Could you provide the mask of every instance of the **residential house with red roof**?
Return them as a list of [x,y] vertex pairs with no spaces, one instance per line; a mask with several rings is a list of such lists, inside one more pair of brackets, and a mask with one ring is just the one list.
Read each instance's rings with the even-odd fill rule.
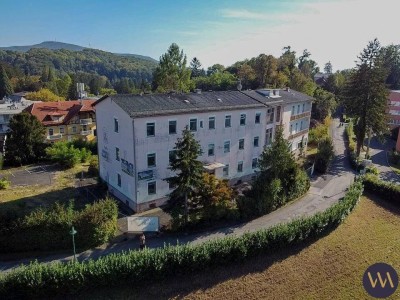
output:
[[74,139],[83,139],[87,141],[94,140],[96,135],[96,128],[95,111],[92,105],[96,100],[76,100],[74,101],[46,102],[35,103],[26,108],[25,111],[37,117],[40,122],[46,127],[46,141],[49,142],[64,140],[70,141]]

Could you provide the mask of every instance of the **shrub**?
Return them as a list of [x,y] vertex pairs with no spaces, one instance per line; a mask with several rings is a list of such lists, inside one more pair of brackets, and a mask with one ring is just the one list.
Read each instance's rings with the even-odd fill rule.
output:
[[10,186],[10,182],[7,178],[3,177],[4,178],[0,178],[0,190],[2,190],[6,189]]
[[72,168],[73,167],[80,162],[85,162],[91,157],[91,152],[85,148],[79,149],[75,148],[72,143],[64,141],[56,142],[46,149],[46,153],[50,160],[68,168]]
[[319,142],[321,140],[328,136],[329,128],[328,123],[329,125],[330,121],[326,121],[326,123],[322,124],[318,124],[316,127],[309,130],[309,139],[308,143],[311,144],[317,145]]
[[88,175],[94,177],[100,176],[99,175],[99,166],[98,157],[96,156],[92,156],[90,160],[90,162],[88,170]]
[[366,173],[370,173],[375,175],[379,175],[379,171],[377,167],[373,166],[370,166],[366,168]]
[[45,88],[35,92],[30,92],[25,95],[25,98],[29,100],[41,101],[46,102],[51,102],[64,101],[66,100],[62,97],[60,97],[55,94],[50,90]]
[[94,261],[46,264],[35,262],[20,268],[0,277],[0,296],[29,297],[47,297],[69,293],[75,293],[83,289],[94,288],[100,286],[112,286],[127,282],[141,284],[170,277],[171,275],[196,273],[207,267],[226,265],[262,254],[275,253],[282,249],[301,243],[311,238],[317,237],[337,227],[353,209],[356,205],[362,193],[363,188],[361,182],[357,182],[351,186],[343,199],[326,210],[313,216],[297,219],[286,224],[280,224],[270,228],[251,233],[247,233],[239,237],[228,237],[210,241],[197,245],[166,246],[159,249],[146,249],[142,251],[131,251],[105,256]]
[[364,181],[365,190],[372,193],[382,197],[386,200],[393,203],[393,204],[400,205],[400,186],[393,183],[383,181],[379,179],[376,175],[370,174],[366,174],[363,179]]
[[330,137],[326,137],[320,141],[318,145],[318,151],[316,155],[315,162],[315,170],[318,172],[322,173],[326,173],[330,164],[330,163],[334,156],[334,149],[332,140]]
[[0,252],[14,252],[29,251],[48,250],[71,249],[71,237],[68,233],[72,225],[77,229],[76,244],[79,249],[84,249],[96,246],[105,242],[111,238],[115,232],[118,211],[117,210],[117,205],[112,199],[106,199],[87,206],[84,210],[78,211],[74,210],[72,204],[64,205],[57,203],[48,209],[40,208],[27,215],[14,220],[5,227],[0,228]]

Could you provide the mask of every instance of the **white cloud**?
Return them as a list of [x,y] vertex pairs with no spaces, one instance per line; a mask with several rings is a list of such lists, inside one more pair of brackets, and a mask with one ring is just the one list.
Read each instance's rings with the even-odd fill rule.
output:
[[[357,56],[370,40],[377,37],[382,45],[395,44],[400,44],[400,36],[397,29],[398,10],[400,3],[396,0],[382,0],[378,2],[374,0],[359,0],[331,1],[312,3],[305,3],[295,12],[286,12],[270,15],[270,19],[265,19],[265,14],[246,10],[225,10],[224,13],[227,18],[255,19],[262,20],[257,26],[253,24],[239,24],[224,23],[210,27],[202,34],[204,38],[195,40],[183,45],[187,53],[200,59],[205,67],[218,62],[228,66],[238,60],[255,56],[261,53],[273,54],[275,56],[279,56],[283,47],[289,45],[300,54],[304,49],[308,49],[312,54],[312,59],[316,60],[321,68],[328,61],[332,62],[334,69],[342,69],[354,67]],[[274,19],[274,26],[268,21]]]
[[264,20],[268,19],[268,15],[266,14],[254,12],[244,9],[223,9],[219,12],[221,12],[222,17],[226,18],[243,19],[249,19],[254,20],[264,19]]

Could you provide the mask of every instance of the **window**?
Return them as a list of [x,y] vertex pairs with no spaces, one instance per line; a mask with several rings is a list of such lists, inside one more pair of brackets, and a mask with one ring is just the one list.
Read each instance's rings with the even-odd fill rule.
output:
[[239,150],[243,150],[244,148],[244,139],[239,139]]
[[199,127],[202,128],[203,128],[203,120],[200,120],[199,123]]
[[252,161],[252,169],[256,169],[258,165],[258,159],[257,158],[253,158]]
[[150,182],[148,182],[148,195],[152,195],[156,194],[156,182],[154,181]]
[[259,147],[259,137],[254,137],[254,139],[253,143],[254,147]]
[[223,169],[223,176],[229,176],[229,164],[228,164],[224,166]]
[[297,146],[298,149],[302,149],[303,148],[303,144],[302,141],[300,141]]
[[197,131],[197,119],[190,119],[190,131]]
[[148,154],[147,157],[147,165],[150,169],[150,167],[155,167],[156,165],[156,154],[154,153],[150,153],[152,154]]
[[118,172],[117,177],[117,183],[119,187],[121,187],[121,183],[122,179],[121,181],[121,176]]
[[292,135],[293,129],[293,124],[290,124],[290,132]]
[[72,128],[72,132],[75,133],[76,133],[77,130],[75,129],[77,129],[76,126],[73,126]]
[[241,162],[238,162],[237,171],[239,173],[243,172],[243,161],[239,161]]
[[176,158],[177,154],[176,150],[170,150],[169,153],[169,164],[171,164]]
[[256,113],[255,118],[255,124],[260,124],[261,114],[262,113]]
[[151,123],[147,123],[147,137],[150,137],[155,136],[155,123],[153,122]]
[[277,107],[276,118],[276,122],[280,122],[281,108],[281,106],[279,106]]
[[295,132],[298,132],[298,123],[296,121],[295,126]]
[[302,108],[302,113],[306,112],[305,111],[305,103],[303,103]]
[[246,114],[241,114],[240,117],[240,124],[241,126],[245,126],[246,124]]
[[230,152],[230,141],[225,141],[224,144],[224,153],[226,153]]
[[65,130],[64,131],[64,127],[60,127],[60,134],[64,134]]
[[273,130],[274,129],[270,128],[266,130],[266,136],[265,145],[267,146],[271,144],[272,142],[272,138]]
[[118,119],[116,118],[114,118],[114,132],[118,133],[119,131],[119,126]]
[[215,129],[215,117],[209,117],[209,128],[210,130]]
[[267,117],[266,115],[267,124],[269,124],[273,123],[274,119],[274,108],[270,108],[268,109],[267,110]]
[[301,113],[300,112],[300,103],[297,108],[297,114]]
[[169,134],[176,134],[177,132],[177,121],[175,120],[171,121],[169,121]]
[[300,131],[303,130],[303,119],[300,124]]
[[292,106],[292,115],[296,114],[295,113],[295,106]]
[[215,145],[213,144],[209,144],[208,147],[208,156],[214,156],[215,154]]
[[50,128],[49,131],[49,136],[52,136],[54,133],[54,129]]
[[120,150],[117,146],[115,149],[115,157],[118,162],[120,159]]
[[231,127],[231,115],[227,115],[226,117],[225,115],[225,128],[227,128]]

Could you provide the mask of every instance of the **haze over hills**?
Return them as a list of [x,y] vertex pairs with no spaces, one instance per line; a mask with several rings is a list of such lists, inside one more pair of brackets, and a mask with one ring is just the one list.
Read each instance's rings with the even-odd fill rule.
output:
[[[77,45],[68,43],[53,41],[45,41],[38,44],[21,46],[16,46],[0,47],[0,50],[6,50],[20,52],[26,52],[33,48],[42,48],[52,50],[56,50],[63,49],[73,51],[81,51],[85,49],[94,49]],[[152,61],[156,62],[158,61],[148,56],[138,55],[140,54],[118,53],[113,53],[120,56],[129,56],[138,58]]]

